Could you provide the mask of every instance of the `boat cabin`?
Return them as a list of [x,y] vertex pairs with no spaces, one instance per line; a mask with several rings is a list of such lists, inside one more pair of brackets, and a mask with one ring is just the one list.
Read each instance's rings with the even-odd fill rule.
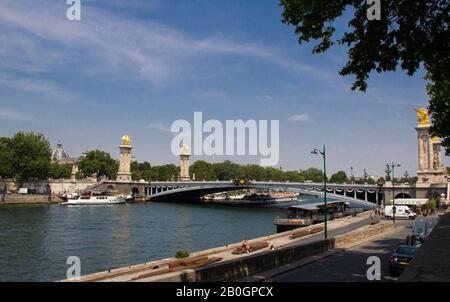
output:
[[[276,218],[274,223],[277,227],[277,232],[282,232],[322,222],[325,220],[325,207],[323,202],[316,202],[312,203],[301,204],[292,206],[287,209],[287,218]],[[344,201],[329,201],[327,204],[327,220],[331,220],[349,215],[348,206],[349,208],[349,203]]]

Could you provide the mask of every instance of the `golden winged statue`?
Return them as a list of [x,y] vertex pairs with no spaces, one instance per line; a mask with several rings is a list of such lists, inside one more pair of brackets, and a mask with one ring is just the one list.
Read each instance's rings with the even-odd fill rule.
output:
[[189,146],[185,144],[184,143],[181,149],[181,154],[185,155],[189,155]]
[[122,144],[125,145],[130,145],[130,137],[128,135],[124,135],[122,138]]
[[429,126],[429,123],[428,112],[425,108],[421,108],[415,109],[416,108],[412,109],[416,112],[418,118],[419,126]]

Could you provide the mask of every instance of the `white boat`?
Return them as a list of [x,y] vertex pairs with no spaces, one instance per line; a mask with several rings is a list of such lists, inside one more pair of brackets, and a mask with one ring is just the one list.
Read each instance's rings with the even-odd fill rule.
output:
[[98,195],[94,194],[90,193],[92,194],[88,194],[79,196],[74,196],[68,199],[67,202],[63,202],[62,205],[100,205],[121,204],[126,203],[126,197],[122,195],[112,195],[102,194]]

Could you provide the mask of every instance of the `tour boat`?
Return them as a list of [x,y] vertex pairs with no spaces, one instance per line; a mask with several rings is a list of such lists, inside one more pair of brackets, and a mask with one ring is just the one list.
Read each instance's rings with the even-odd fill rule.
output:
[[121,204],[126,203],[126,197],[122,195],[115,195],[104,193],[98,193],[90,192],[80,195],[71,197],[67,201],[62,203],[62,205],[100,205]]

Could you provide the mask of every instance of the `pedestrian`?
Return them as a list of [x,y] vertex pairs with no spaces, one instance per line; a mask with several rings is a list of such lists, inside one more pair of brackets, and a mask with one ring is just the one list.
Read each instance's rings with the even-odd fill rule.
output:
[[245,249],[248,254],[250,251],[250,246],[247,240],[243,240],[242,245]]

